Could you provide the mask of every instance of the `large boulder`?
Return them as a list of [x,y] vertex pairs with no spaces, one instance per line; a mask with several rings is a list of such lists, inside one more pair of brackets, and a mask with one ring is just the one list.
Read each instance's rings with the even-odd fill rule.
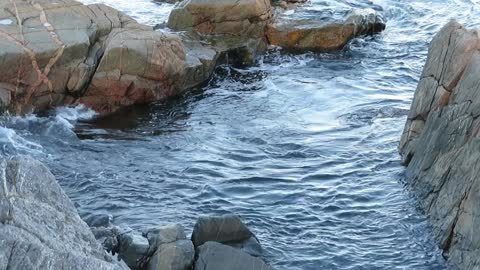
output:
[[195,265],[195,270],[226,270],[224,269],[233,270],[272,270],[273,268],[260,259],[249,255],[235,248],[215,242],[207,242],[197,248],[197,257]]
[[385,24],[382,18],[373,10],[367,9],[354,11],[342,18],[337,19],[332,17],[326,17],[321,14],[312,15],[310,10],[305,8],[300,8],[293,14],[286,14],[278,16],[274,22],[268,25],[267,30],[267,36],[270,44],[282,47],[283,49],[291,51],[329,51],[342,49],[351,39],[359,36],[381,32],[385,29]]
[[40,111],[55,106],[76,103],[84,103],[96,109],[101,113],[110,113],[123,106],[151,101],[175,94],[184,89],[174,84],[185,70],[185,54],[181,41],[174,35],[154,32],[152,28],[139,24],[124,14],[102,4],[84,5],[73,0],[40,0],[34,1],[18,0],[16,1],[0,1],[0,68],[0,109],[7,109],[18,114],[33,111]]
[[469,31],[456,22],[452,21],[442,28],[431,43],[427,60],[413,100],[399,148],[406,166],[408,179],[418,197],[422,207],[432,222],[434,234],[450,263],[461,269],[480,269],[480,210],[478,206],[480,202],[480,62],[480,38],[477,31]]
[[209,241],[219,242],[239,249],[253,256],[262,256],[262,248],[257,238],[247,227],[237,215],[224,215],[216,217],[204,216],[197,219],[192,235],[192,241],[195,247],[198,247]]
[[237,215],[226,215],[222,216],[214,217],[207,216],[203,216],[197,219],[192,235],[192,240],[196,248],[197,247],[209,241],[214,241],[222,243],[245,241],[254,236],[254,235],[241,220]]
[[271,18],[271,8],[270,1],[260,0],[224,0],[220,1],[214,0],[185,0],[177,5],[172,11],[169,18],[168,25],[171,28],[178,31],[194,30],[202,34],[213,35],[232,35],[241,36],[260,37],[264,35],[266,23]]
[[106,46],[104,54],[92,79],[86,91],[78,101],[100,112],[111,112],[125,106],[146,103],[166,98],[178,94],[183,87],[181,78],[185,71],[185,60],[186,56],[182,42],[178,36],[160,32],[155,32],[142,26],[129,29],[114,29],[105,41]]
[[0,161],[0,269],[17,269],[21,270],[36,269],[76,269],[80,270],[115,269],[128,269],[125,265],[114,261],[103,250],[99,243],[95,239],[87,224],[81,220],[74,206],[46,167],[38,162],[28,158],[19,157]]

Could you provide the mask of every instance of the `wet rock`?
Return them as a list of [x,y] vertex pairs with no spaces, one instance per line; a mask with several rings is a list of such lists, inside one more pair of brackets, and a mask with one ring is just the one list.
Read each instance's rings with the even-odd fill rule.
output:
[[479,81],[480,75],[480,38],[477,31],[469,31],[456,22],[452,21],[442,28],[432,41],[425,66],[413,100],[401,141],[399,149],[407,169],[408,179],[424,210],[431,220],[434,234],[450,263],[459,269],[477,269],[480,265],[480,258],[477,253],[480,248],[480,212],[478,205],[480,198],[480,87]]
[[147,256],[149,248],[149,244],[148,240],[144,237],[132,232],[127,233],[123,233],[118,236],[118,250],[119,258],[123,260],[131,269],[142,269],[142,263]]
[[373,10],[358,10],[353,12],[345,18],[325,17],[320,14],[313,16],[310,14],[304,14],[308,11],[303,8],[298,8],[294,14],[282,15],[278,16],[274,23],[268,25],[267,30],[267,36],[270,44],[279,46],[286,50],[295,51],[329,51],[341,49],[352,39],[358,36],[382,32],[385,28],[385,24],[382,18]]
[[268,265],[260,259],[249,255],[235,248],[215,242],[207,242],[197,248],[197,257],[195,264],[195,270],[222,270],[226,269],[233,270],[261,270],[274,269]]
[[186,239],[186,235],[182,226],[177,224],[173,224],[157,228],[147,230],[143,235],[147,237],[150,244],[149,259],[146,269],[151,270],[182,270],[191,269],[195,254],[193,243],[189,240]]
[[242,242],[255,236],[245,225],[237,215],[225,215],[218,217],[209,217],[205,216],[198,219],[195,225],[192,235],[192,240],[195,247],[197,247],[209,241],[213,241],[222,243],[235,242]]
[[26,157],[16,157],[16,158],[0,161],[0,223],[0,269],[93,269],[128,269],[126,265],[113,261],[96,241],[88,226],[80,218],[73,204],[65,194],[52,175],[45,166],[38,162]]

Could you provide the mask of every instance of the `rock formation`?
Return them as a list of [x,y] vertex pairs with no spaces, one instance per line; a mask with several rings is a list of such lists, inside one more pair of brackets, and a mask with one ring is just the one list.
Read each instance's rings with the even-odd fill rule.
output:
[[[168,26],[179,33],[156,31],[151,27],[139,24],[127,15],[101,4],[83,5],[73,0],[60,0],[53,2],[49,0],[19,0],[0,2],[0,75],[0,112],[7,110],[16,114],[44,111],[55,106],[78,104],[82,103],[94,109],[102,115],[112,113],[125,106],[152,102],[180,94],[187,89],[201,85],[209,79],[217,65],[226,63],[236,66],[252,65],[259,54],[267,50],[268,40],[275,45],[298,51],[340,49],[353,37],[383,30],[384,25],[375,14],[354,15],[340,23],[326,25],[280,15],[273,21],[276,13],[269,0],[186,0],[177,4],[170,16]],[[290,9],[304,0],[290,0],[277,3]]]
[[480,201],[480,77],[480,38],[477,31],[468,30],[456,22],[452,21],[442,28],[431,43],[427,60],[413,100],[401,141],[399,149],[407,169],[408,180],[418,197],[422,208],[430,218],[435,236],[449,262],[460,269],[480,269],[480,210],[478,206]]
[[0,269],[16,269],[20,270],[37,269],[76,269],[80,270],[117,269],[128,269],[125,265],[113,260],[96,241],[87,224],[81,220],[73,204],[63,191],[47,168],[38,162],[28,158],[20,157],[0,161]]
[[185,69],[185,53],[181,42],[177,36],[154,32],[152,28],[139,24],[124,14],[104,5],[84,5],[72,0],[61,0],[53,2],[48,0],[22,1],[1,1],[0,6],[0,18],[4,23],[0,24],[0,93],[1,107],[6,107],[16,113],[44,110],[54,106],[80,102],[89,105],[101,113],[108,113],[126,105],[149,102],[174,94],[182,89],[174,84],[175,79],[182,76]]
[[267,32],[267,37],[270,44],[279,46],[286,50],[293,51],[330,51],[342,49],[351,39],[359,36],[381,32],[385,29],[385,24],[382,18],[373,10],[355,10],[345,18],[340,19],[326,18],[320,14],[313,16],[304,14],[308,11],[304,8],[298,8],[294,14],[282,15],[278,16],[274,22],[268,25]]

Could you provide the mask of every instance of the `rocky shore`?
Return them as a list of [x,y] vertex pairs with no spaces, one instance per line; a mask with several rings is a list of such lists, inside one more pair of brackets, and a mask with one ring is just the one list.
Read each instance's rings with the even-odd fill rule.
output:
[[[271,45],[295,52],[340,50],[354,37],[380,32],[385,28],[384,22],[373,10],[353,11],[339,19],[319,20],[302,18],[302,1],[234,0],[217,1],[187,0],[179,2],[173,10],[166,26],[153,27],[142,25],[123,13],[102,4],[84,5],[73,0],[43,0],[31,1],[22,0],[0,2],[0,111],[18,115],[45,111],[57,106],[84,104],[102,115],[110,114],[124,107],[162,100],[201,85],[209,80],[216,67],[221,64],[240,66],[252,65]],[[138,233],[106,223],[90,228],[79,216],[73,204],[44,165],[26,156],[0,160],[0,269],[197,269],[202,270],[239,269],[272,269],[262,257],[262,248],[258,239],[237,216],[199,217],[191,237],[187,237],[184,228],[177,224],[166,224]],[[295,7],[299,11],[293,17],[285,12]]]
[[0,269],[81,269],[85,270],[112,269],[182,270],[187,269],[210,270],[231,269],[236,270],[273,269],[262,260],[262,248],[257,238],[236,215],[228,215],[217,217],[200,217],[195,225],[191,238],[187,238],[184,228],[176,223],[146,229],[142,234],[110,225],[108,221],[102,226],[90,228],[79,216],[74,206],[47,168],[39,162],[26,157],[9,158],[0,161],[0,246]]
[[459,269],[480,269],[480,209],[478,205],[480,198],[480,118],[480,68],[480,38],[477,30],[469,30],[453,20],[441,29],[431,43],[427,61],[417,88],[402,137],[399,149],[407,169],[408,182],[419,199],[422,208],[430,219],[435,237],[451,265]]
[[[141,25],[125,14],[102,4],[84,5],[73,0],[61,0],[53,2],[49,0],[23,1],[1,1],[0,9],[0,110],[19,115],[32,112],[39,112],[58,106],[84,104],[103,115],[112,113],[123,107],[156,101],[180,94],[189,89],[203,84],[209,79],[217,65],[226,63],[238,66],[250,65],[272,44],[291,51],[327,51],[340,49],[351,39],[357,36],[379,32],[385,28],[384,22],[373,10],[353,11],[349,14],[343,14],[338,18],[303,19],[301,1],[230,0],[222,1],[185,0],[177,3],[169,18],[167,26],[171,29]],[[293,8],[299,9],[294,15],[286,15],[286,11]]]

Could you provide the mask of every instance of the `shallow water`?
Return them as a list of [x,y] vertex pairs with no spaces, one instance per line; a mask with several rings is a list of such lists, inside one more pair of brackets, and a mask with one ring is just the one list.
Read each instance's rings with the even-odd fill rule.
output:
[[[310,11],[323,13],[354,8],[374,8],[384,15],[388,27],[383,34],[353,41],[342,53],[291,55],[272,50],[257,66],[242,70],[220,67],[209,85],[178,99],[138,108],[95,122],[81,121],[92,118],[92,112],[84,108],[60,108],[45,117],[4,118],[0,127],[0,146],[3,155],[29,154],[47,163],[86,219],[99,214],[112,214],[113,223],[139,229],[152,225],[179,222],[190,230],[198,216],[231,213],[239,214],[258,236],[267,252],[267,260],[278,269],[445,269],[446,265],[434,243],[425,217],[416,210],[416,202],[403,185],[404,169],[400,164],[397,147],[412,97],[426,57],[429,40],[452,17],[471,27],[479,27],[480,10],[473,1],[376,1],[343,0],[339,1],[311,1]],[[165,21],[170,5],[160,5],[149,1],[105,0],[84,0],[84,2],[104,2],[126,12],[145,23],[153,25]]]

